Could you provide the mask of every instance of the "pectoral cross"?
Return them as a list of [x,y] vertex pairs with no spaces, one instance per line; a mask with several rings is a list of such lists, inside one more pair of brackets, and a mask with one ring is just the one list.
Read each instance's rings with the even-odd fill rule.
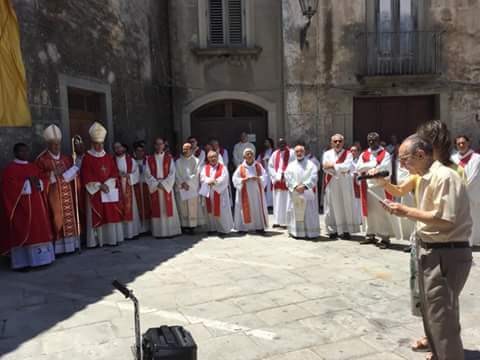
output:
[[103,164],[100,169],[104,175],[106,174],[107,170],[107,169]]

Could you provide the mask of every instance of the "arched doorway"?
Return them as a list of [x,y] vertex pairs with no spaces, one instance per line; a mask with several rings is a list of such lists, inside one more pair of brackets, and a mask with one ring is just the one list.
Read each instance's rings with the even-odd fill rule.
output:
[[261,148],[268,133],[268,123],[267,119],[268,115],[267,111],[251,103],[237,100],[222,100],[209,103],[195,110],[191,115],[191,132],[198,140],[202,145],[206,143],[212,138],[218,138],[223,146],[231,152],[234,146],[239,140],[240,133],[244,131],[255,136],[255,144],[257,148]]

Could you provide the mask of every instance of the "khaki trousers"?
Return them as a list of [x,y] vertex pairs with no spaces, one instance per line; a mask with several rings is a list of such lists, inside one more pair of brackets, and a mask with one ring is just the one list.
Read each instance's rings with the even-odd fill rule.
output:
[[425,249],[420,247],[418,254],[418,277],[423,320],[426,335],[436,360],[464,360],[464,351],[460,334],[459,297],[468,277],[472,263],[472,252],[470,248],[457,248]]

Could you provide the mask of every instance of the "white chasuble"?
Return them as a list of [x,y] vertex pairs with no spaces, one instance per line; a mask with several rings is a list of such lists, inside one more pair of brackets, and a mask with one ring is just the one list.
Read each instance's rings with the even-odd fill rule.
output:
[[[200,179],[202,187],[208,187],[207,193],[208,197],[204,196],[204,199],[206,207],[206,223],[208,231],[224,233],[229,233],[233,228],[233,220],[231,210],[230,196],[228,191],[229,181],[229,173],[225,166],[219,163],[214,167],[209,164],[205,165],[201,170]],[[214,184],[210,186],[206,183],[210,180],[215,180]]]
[[[177,202],[179,206],[179,210],[181,225],[183,227],[187,227],[192,228],[198,226],[199,208],[199,197],[198,193],[199,183],[199,161],[196,157],[192,156],[188,158],[181,156],[176,162],[175,184],[176,196]],[[186,184],[189,189],[182,188],[182,184]]]
[[[315,203],[316,199],[314,192],[318,179],[318,172],[317,168],[312,161],[305,158],[301,160],[295,160],[289,164],[285,172],[285,179],[289,192],[287,207],[287,218],[289,234],[295,237],[304,238],[316,238],[320,236],[320,229],[319,216]],[[306,190],[302,195],[294,189],[301,185],[305,186]]]
[[[400,223],[400,219],[388,213],[379,202],[378,197],[384,199],[389,196],[382,187],[378,185],[374,178],[369,180],[363,180],[360,185],[361,189],[361,193],[362,213],[364,217],[366,226],[366,235],[377,235],[383,237],[394,237],[398,239],[402,238]],[[357,170],[360,174],[364,174],[371,169],[376,169],[379,171],[388,171],[391,175],[392,171],[391,155],[381,147],[375,150],[369,149],[362,153],[357,164]],[[375,193],[377,197],[371,193]]]
[[480,154],[476,153],[472,150],[469,150],[466,154],[462,155],[457,153],[452,156],[452,161],[458,165],[463,167],[465,180],[470,202],[470,209],[473,222],[472,232],[470,240],[473,246],[480,246]]
[[[175,165],[172,156],[164,153],[156,154],[148,158],[145,176],[150,191],[151,197],[152,219],[151,223],[152,227],[152,235],[156,237],[171,237],[181,234],[180,220],[178,215],[176,203],[174,197],[175,169]],[[167,156],[171,159],[166,158]]]
[[355,233],[360,232],[360,218],[358,215],[355,200],[353,170],[353,155],[347,150],[343,149],[338,152],[333,149],[324,152],[322,164],[329,163],[334,165],[334,169],[325,169],[324,181],[323,185],[324,189],[324,208],[325,222],[328,232],[331,234]]
[[273,205],[274,225],[278,225],[283,226],[287,225],[287,204],[289,196],[288,193],[288,189],[285,182],[284,174],[289,163],[295,160],[295,156],[293,150],[287,148],[284,150],[277,150],[273,152],[268,163],[268,171],[273,187]]
[[[266,202],[265,192],[264,188],[268,181],[268,176],[265,170],[258,161],[249,165],[244,161],[237,169],[233,175],[232,181],[236,191],[235,209],[234,226],[235,230],[243,231],[265,230],[268,226],[268,214]],[[243,179],[250,179],[245,181]]]

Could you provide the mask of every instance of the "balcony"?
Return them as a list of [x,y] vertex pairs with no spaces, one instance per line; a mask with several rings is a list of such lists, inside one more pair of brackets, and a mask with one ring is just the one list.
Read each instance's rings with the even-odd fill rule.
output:
[[364,77],[377,76],[381,76],[436,75],[440,73],[441,41],[442,32],[426,31],[411,31],[409,32],[382,32],[360,33],[358,37],[357,42],[361,55],[361,59],[359,69],[359,75]]

